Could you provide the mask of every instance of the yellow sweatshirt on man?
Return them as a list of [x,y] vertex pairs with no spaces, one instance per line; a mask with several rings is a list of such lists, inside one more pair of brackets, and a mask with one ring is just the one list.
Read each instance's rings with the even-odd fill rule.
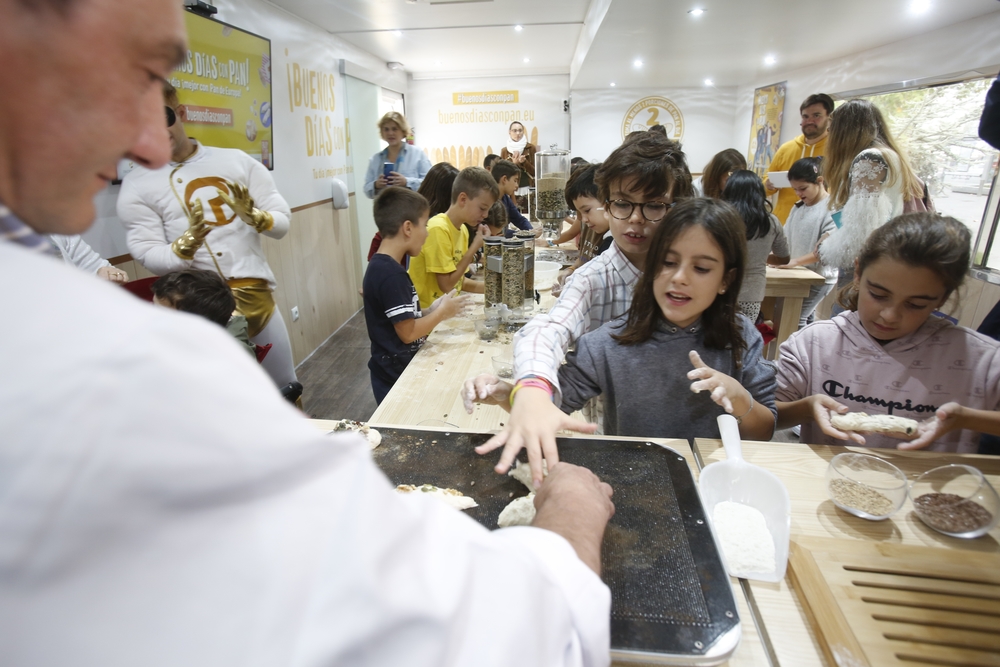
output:
[[[795,162],[801,158],[824,156],[828,135],[813,145],[806,145],[804,135],[799,135],[794,139],[787,142],[779,147],[772,160],[767,173],[788,171]],[[777,203],[772,213],[784,224],[794,204],[798,201],[798,197],[792,188],[780,188]],[[774,190],[770,190],[768,194],[773,194]]]

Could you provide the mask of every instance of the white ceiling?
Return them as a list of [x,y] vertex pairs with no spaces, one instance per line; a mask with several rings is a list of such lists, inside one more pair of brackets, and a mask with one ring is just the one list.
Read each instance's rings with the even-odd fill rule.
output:
[[[573,89],[616,86],[630,88],[702,86],[709,77],[717,87],[752,82],[771,68],[800,67],[875,47],[1000,10],[1000,1],[990,0],[270,0],[277,5],[384,60],[399,62],[415,78],[571,73]],[[914,4],[930,5],[926,12],[914,13]],[[695,7],[706,10],[699,18],[688,13]],[[774,65],[764,64],[768,54],[777,59]]]

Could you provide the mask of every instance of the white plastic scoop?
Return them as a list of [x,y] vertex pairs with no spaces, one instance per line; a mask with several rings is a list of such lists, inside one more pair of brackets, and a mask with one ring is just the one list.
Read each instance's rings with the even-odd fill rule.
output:
[[774,541],[775,553],[775,569],[770,572],[745,572],[735,571],[726,564],[731,576],[770,582],[778,582],[784,578],[788,558],[790,527],[790,501],[787,489],[775,475],[761,467],[750,464],[742,458],[741,444],[737,421],[732,415],[724,414],[717,418],[727,459],[707,465],[701,472],[699,486],[703,504],[710,521],[713,517],[716,504],[725,501],[740,503],[755,508],[764,516],[767,527]]

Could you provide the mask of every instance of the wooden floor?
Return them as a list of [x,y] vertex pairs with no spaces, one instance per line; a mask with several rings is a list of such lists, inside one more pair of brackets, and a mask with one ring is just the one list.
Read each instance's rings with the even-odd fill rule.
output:
[[370,343],[367,333],[363,310],[359,311],[297,368],[297,375],[304,388],[303,395],[305,412],[311,417],[318,419],[346,419],[367,421],[377,406],[372,391],[367,363],[370,357]]

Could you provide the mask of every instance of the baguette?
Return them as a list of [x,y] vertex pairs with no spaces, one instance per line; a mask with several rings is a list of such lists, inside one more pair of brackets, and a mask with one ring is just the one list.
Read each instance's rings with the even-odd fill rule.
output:
[[843,431],[879,433],[911,436],[917,434],[918,422],[914,420],[890,415],[872,415],[862,412],[838,414],[831,415],[831,423],[833,427]]

